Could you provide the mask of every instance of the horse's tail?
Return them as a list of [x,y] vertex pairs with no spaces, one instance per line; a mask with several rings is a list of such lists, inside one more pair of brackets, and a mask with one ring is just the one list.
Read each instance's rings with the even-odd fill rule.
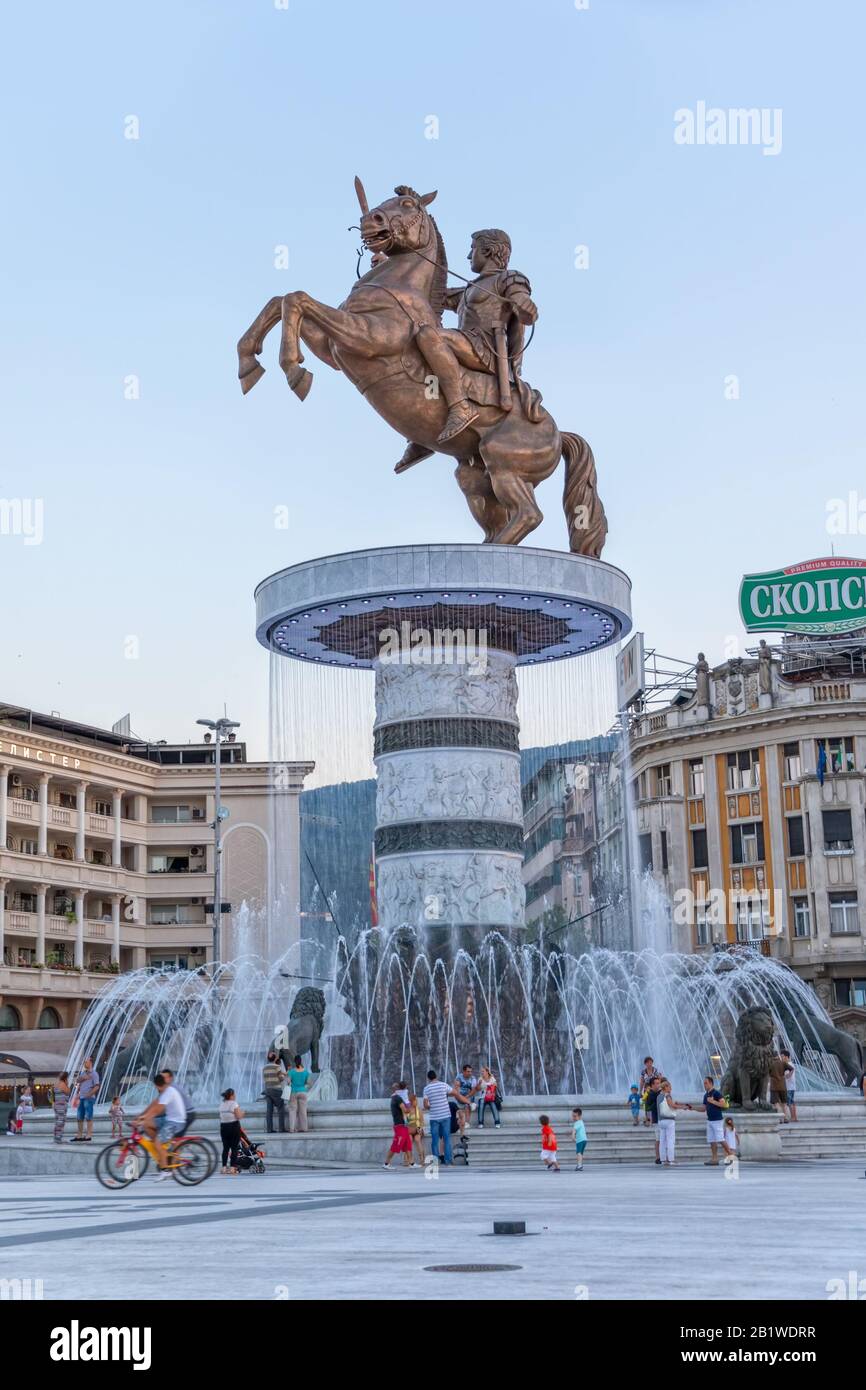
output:
[[570,551],[598,558],[605,542],[608,526],[604,508],[598,496],[595,460],[589,444],[579,435],[569,432],[561,432],[562,456],[565,462],[565,478],[563,494],[563,505],[569,533]]

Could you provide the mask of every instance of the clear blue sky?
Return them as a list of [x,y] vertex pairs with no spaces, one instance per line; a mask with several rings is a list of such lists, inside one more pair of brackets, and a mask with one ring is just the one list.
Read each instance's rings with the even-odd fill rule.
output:
[[[740,634],[735,601],[741,573],[828,553],[827,500],[866,487],[863,420],[864,210],[862,99],[866,22],[861,0],[595,0],[582,12],[570,0],[390,6],[262,0],[94,0],[9,7],[4,16],[2,290],[2,497],[44,499],[43,544],[0,535],[3,587],[2,698],[105,724],[129,710],[141,733],[185,738],[195,717],[229,707],[257,754],[266,752],[267,656],[254,644],[252,588],[268,572],[313,555],[378,544],[478,539],[444,458],[395,478],[391,469],[403,446],[347,382],[322,365],[302,406],[277,372],[275,336],[265,345],[266,376],[245,400],[236,383],[235,341],[270,295],[298,287],[338,304],[355,276],[355,172],[377,202],[399,182],[440,190],[435,210],[453,266],[462,271],[471,230],[504,225],[542,313],[524,370],[560,423],[591,440],[611,529],[605,557],[632,574],[636,623],[663,652],[721,659],[726,638]],[[674,144],[674,111],[697,105],[782,108],[782,149]],[[541,489],[540,545],[564,545],[558,474]],[[866,535],[835,539],[837,553],[866,554]],[[274,246],[289,245],[290,270],[274,269]],[[124,400],[124,378],[139,377],[141,400]],[[575,245],[589,245],[590,269],[574,269]],[[740,400],[725,400],[726,375],[740,378]],[[274,507],[290,507],[289,529],[274,529]],[[140,139],[123,138],[128,115],[140,120]],[[439,139],[424,138],[427,116],[439,117]],[[126,638],[138,638],[138,659],[127,659]]]

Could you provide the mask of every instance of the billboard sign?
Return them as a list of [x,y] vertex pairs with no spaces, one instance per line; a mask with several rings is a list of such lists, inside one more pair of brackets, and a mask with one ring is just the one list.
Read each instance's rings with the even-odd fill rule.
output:
[[866,560],[831,557],[813,560],[770,572],[745,575],[741,583],[739,598],[740,614],[747,632],[842,633],[866,626]]

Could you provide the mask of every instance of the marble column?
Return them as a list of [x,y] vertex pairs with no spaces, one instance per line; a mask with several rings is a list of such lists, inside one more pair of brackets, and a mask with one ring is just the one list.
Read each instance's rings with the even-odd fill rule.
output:
[[120,960],[120,914],[122,894],[116,893],[112,895],[112,934],[111,961],[118,964]]
[[49,885],[39,882],[36,886],[37,904],[37,925],[36,958],[37,962],[45,963],[45,935],[46,913],[46,896]]
[[85,889],[77,889],[76,894],[76,936],[74,956],[74,965],[79,966],[84,966],[84,938],[85,916]]
[[44,771],[40,776],[39,795],[39,823],[37,849],[40,856],[47,856],[48,810],[48,790],[51,774]]
[[522,882],[523,832],[514,656],[504,652],[480,650],[475,661],[448,661],[453,652],[431,653],[425,664],[395,658],[376,662],[375,760],[377,771],[376,859],[379,913],[381,926],[511,928],[523,925],[525,895]]
[[87,781],[79,781],[77,788],[77,817],[76,838],[75,859],[82,863],[85,859],[86,805]]
[[114,867],[120,867],[122,863],[121,840],[122,802],[123,792],[119,789],[115,789],[113,793],[113,834],[112,863]]

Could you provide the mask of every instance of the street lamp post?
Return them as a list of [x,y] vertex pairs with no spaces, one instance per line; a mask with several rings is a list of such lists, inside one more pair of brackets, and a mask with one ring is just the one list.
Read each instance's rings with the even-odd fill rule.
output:
[[215,720],[200,719],[196,722],[213,731],[215,736],[215,808],[213,826],[214,834],[213,947],[212,951],[214,970],[221,954],[221,915],[222,911],[221,888],[221,823],[224,816],[221,800],[221,742],[223,735],[239,727],[239,723],[225,717]]

